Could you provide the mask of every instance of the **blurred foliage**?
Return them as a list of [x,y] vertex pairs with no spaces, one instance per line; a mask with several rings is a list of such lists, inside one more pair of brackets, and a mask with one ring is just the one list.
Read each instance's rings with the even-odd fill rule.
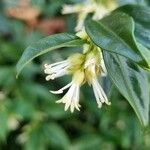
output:
[[[82,107],[81,112],[75,112],[74,114],[70,114],[70,112],[64,112],[63,106],[54,103],[59,98],[49,93],[49,89],[56,89],[67,83],[69,77],[64,78],[50,83],[46,82],[44,78],[43,67],[43,62],[55,62],[64,58],[69,55],[70,51],[67,49],[58,50],[42,56],[37,59],[25,68],[23,72],[18,79],[15,78],[16,74],[15,70],[15,66],[23,51],[29,44],[45,36],[40,30],[34,26],[30,26],[22,20],[9,16],[6,12],[9,7],[15,7],[20,0],[4,0],[0,2],[0,80],[0,150],[16,150],[20,149],[29,150],[62,150],[60,149],[69,150],[139,150],[146,150],[150,149],[150,128],[142,129],[132,109],[129,105],[114,87],[109,88],[111,84],[108,78],[104,78],[102,81],[105,89],[108,94],[112,104],[110,107],[103,107],[102,109],[98,109],[96,105],[92,91],[88,88],[84,86],[81,95],[81,99]],[[62,17],[60,12],[63,5],[67,3],[74,3],[80,1],[70,0],[31,0],[31,5],[39,10],[40,14],[38,17],[38,22],[46,18],[50,19],[60,17]],[[75,22],[75,15],[62,16],[66,25],[67,31],[74,32]],[[149,0],[120,0],[120,4],[131,3],[141,3],[145,5],[150,3]],[[75,49],[72,48],[73,51],[79,51],[81,48]]]

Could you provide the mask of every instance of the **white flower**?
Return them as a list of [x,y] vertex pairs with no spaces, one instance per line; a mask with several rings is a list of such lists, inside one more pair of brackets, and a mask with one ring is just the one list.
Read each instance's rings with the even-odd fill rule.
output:
[[67,69],[69,68],[70,64],[68,60],[65,60],[63,61],[51,64],[47,65],[49,64],[45,64],[44,66],[45,68],[44,72],[49,75],[46,76],[46,78],[47,82],[49,80],[54,80],[54,79],[62,76],[66,74],[67,74]]
[[[99,83],[97,77],[100,73],[101,77],[102,75],[106,75],[107,73],[100,48],[96,47],[97,46],[93,47],[92,42],[91,45],[88,43],[84,45],[84,53],[76,53],[72,55],[66,60],[59,62],[51,64],[45,64],[45,67],[44,72],[47,74],[46,79],[47,81],[50,80],[60,77],[66,74],[70,74],[73,76],[72,81],[60,89],[56,91],[50,91],[51,93],[56,94],[62,94],[67,88],[68,90],[60,100],[56,101],[56,103],[64,103],[65,105],[64,109],[65,111],[69,109],[72,113],[76,108],[79,112],[80,110],[79,97],[80,93],[80,89],[81,85],[87,81],[89,85],[91,85],[93,89],[96,100],[97,103],[99,108],[101,107],[104,102],[108,105],[112,104],[108,101],[108,100],[106,95],[103,89]],[[88,39],[89,43],[91,41],[89,40],[87,35],[83,30],[76,35],[83,39]]]
[[107,0],[106,2],[104,1],[100,2],[102,1],[88,0],[84,0],[83,3],[72,5],[64,5],[62,10],[62,14],[66,14],[77,13],[78,17],[77,15],[77,25],[75,29],[77,31],[79,31],[83,29],[84,27],[84,22],[89,13],[93,13],[93,18],[94,20],[98,20],[102,18],[108,13],[113,10],[117,7],[117,5],[115,1],[116,0],[109,0],[109,1]]
[[106,95],[98,81],[98,80],[96,77],[92,79],[92,85],[94,93],[96,100],[97,103],[99,108],[101,108],[102,104],[105,103],[108,105],[112,104],[108,101],[108,100]]
[[77,70],[81,68],[81,66],[84,61],[85,55],[78,53],[76,53],[72,55],[66,60],[51,64],[46,64],[44,65],[45,69],[44,70],[45,74],[49,74],[46,76],[46,80],[48,81],[50,80],[54,80],[54,79],[62,76],[68,74],[72,74],[77,71]]
[[[103,61],[103,66],[100,65],[102,64],[99,64],[101,61],[99,61],[100,57],[100,53],[98,50],[97,53],[94,54],[94,53],[89,54],[89,56],[85,63],[84,69],[85,67],[86,71],[86,77],[89,84],[91,84],[93,89],[96,100],[97,103],[99,108],[101,108],[102,104],[105,103],[108,105],[112,104],[108,101],[108,100],[106,95],[103,89],[99,83],[97,77],[97,72],[100,72],[102,75],[102,73],[106,73],[106,69]],[[101,55],[101,59],[102,61],[102,56]]]
[[64,90],[68,88],[69,88],[68,92],[63,96],[63,98],[55,102],[58,103],[64,103],[65,105],[64,111],[65,109],[65,111],[68,110],[69,106],[70,107],[70,111],[73,112],[74,112],[74,109],[78,109],[76,110],[80,111],[79,107],[80,107],[79,101],[80,87],[84,80],[84,72],[83,72],[79,70],[76,72],[75,73],[73,77],[73,80],[68,84],[62,88],[56,91],[49,91],[54,94],[59,94],[63,93]]
[[[76,82],[71,81],[73,82],[71,82],[64,88],[63,89],[64,90],[69,87],[70,87],[68,91],[63,97],[63,98],[55,102],[58,103],[64,103],[65,105],[64,111],[65,109],[65,111],[68,110],[69,106],[70,107],[70,111],[73,112],[74,112],[74,109],[78,109],[76,110],[80,111],[79,106],[80,108],[79,99],[80,85],[75,83]],[[63,90],[61,89],[57,91],[61,91]],[[54,93],[54,91],[50,91],[53,93]],[[56,91],[55,92],[56,94]]]

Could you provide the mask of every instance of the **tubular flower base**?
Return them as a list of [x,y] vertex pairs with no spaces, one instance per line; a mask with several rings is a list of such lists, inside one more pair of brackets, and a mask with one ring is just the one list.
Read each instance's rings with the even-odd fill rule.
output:
[[[50,91],[51,93],[56,94],[60,94],[64,92],[64,90],[68,89],[69,88],[68,92],[64,95],[62,99],[61,99],[55,102],[57,103],[64,103],[65,105],[65,111],[69,109],[70,108],[71,113],[72,111],[73,113],[76,108],[79,112],[81,106],[80,106],[79,102],[80,88],[86,81],[90,86],[92,86],[98,107],[101,108],[102,104],[106,104],[109,105],[111,104],[108,100],[106,95],[100,84],[99,84],[97,76],[100,75],[102,76],[107,74],[107,73],[100,49],[99,48],[95,46],[85,45],[84,53],[83,54],[77,53],[71,56],[66,60],[52,64],[48,65],[49,64],[45,64],[45,68],[44,72],[47,74],[46,79],[47,81],[50,80],[60,77],[66,74],[69,74],[73,76],[72,81],[65,86],[60,89],[56,91]],[[86,38],[85,34],[84,36],[83,34],[83,38]]]
[[[112,104],[109,102],[105,93],[98,81],[97,77],[97,73],[98,75],[100,71],[102,73],[100,74],[105,74],[106,76],[106,69],[103,61],[104,60],[99,58],[101,57],[102,59],[102,56],[103,55],[98,54],[100,55],[96,54],[99,53],[98,50],[95,50],[95,52],[92,52],[87,55],[87,60],[86,60],[84,68],[85,68],[85,72],[87,80],[90,85],[92,84],[92,86],[96,100],[97,103],[99,108],[101,108],[103,103],[106,103],[108,105]],[[99,64],[103,64],[102,66],[99,66]],[[101,60],[101,62],[99,61]]]

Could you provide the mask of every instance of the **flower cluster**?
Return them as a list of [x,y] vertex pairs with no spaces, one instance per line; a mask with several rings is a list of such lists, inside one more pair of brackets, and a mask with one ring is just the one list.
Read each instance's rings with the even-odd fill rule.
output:
[[114,1],[116,0],[107,0],[103,1],[99,0],[85,0],[81,3],[82,2],[72,5],[64,5],[62,10],[62,14],[67,14],[76,13],[77,15],[77,25],[75,29],[77,31],[79,31],[83,29],[84,27],[84,22],[89,13],[93,13],[93,19],[98,20],[100,19],[105,15],[116,8],[117,6],[116,2]]
[[[88,44],[84,45],[84,53],[78,53],[74,54],[71,56],[66,60],[52,64],[45,64],[45,68],[44,72],[47,74],[46,79],[48,81],[62,76],[67,74],[71,74],[72,76],[72,81],[65,86],[60,89],[56,91],[50,91],[51,93],[56,94],[60,94],[64,92],[64,90],[68,89],[69,88],[68,92],[64,95],[62,99],[61,99],[55,102],[57,103],[64,103],[65,105],[65,112],[69,107],[72,113],[75,109],[80,110],[79,98],[80,92],[80,88],[83,84],[87,82],[90,86],[92,86],[96,100],[97,103],[99,108],[101,107],[103,103],[110,105],[110,102],[109,102],[105,93],[98,81],[98,75],[104,75],[106,74],[106,70],[100,49],[94,45],[93,45],[89,42]],[[84,36],[79,34],[77,35],[85,39],[85,33]]]

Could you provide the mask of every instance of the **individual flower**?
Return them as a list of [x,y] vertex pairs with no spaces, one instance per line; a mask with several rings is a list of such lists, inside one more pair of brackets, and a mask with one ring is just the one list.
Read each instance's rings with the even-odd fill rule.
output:
[[105,103],[108,105],[112,104],[109,102],[107,97],[103,89],[99,83],[97,77],[93,77],[92,81],[92,85],[95,97],[99,108],[101,108],[102,104]]
[[86,79],[89,84],[92,85],[92,86],[96,100],[97,103],[99,108],[101,108],[103,103],[106,103],[108,105],[112,104],[109,102],[107,97],[103,89],[99,83],[97,78],[98,74],[102,74],[102,73],[106,74],[107,73],[103,71],[106,71],[104,66],[104,62],[103,62],[103,66],[101,66],[101,62],[103,61],[101,53],[100,53],[99,49],[95,49],[94,51],[90,52],[87,56],[87,57],[84,68],[85,68]]
[[45,68],[44,72],[49,75],[46,76],[46,78],[47,82],[49,80],[54,80],[54,79],[62,76],[66,74],[67,74],[67,69],[69,68],[70,64],[68,60],[65,60],[63,61],[51,64],[47,65],[49,64],[45,64],[44,66]]
[[51,93],[58,94],[63,93],[64,90],[68,88],[69,88],[68,92],[63,96],[63,98],[55,102],[58,103],[64,103],[65,105],[64,111],[65,109],[65,111],[69,109],[70,107],[70,111],[73,112],[74,112],[74,109],[78,109],[76,110],[80,111],[79,97],[80,91],[80,86],[83,84],[84,80],[84,72],[80,70],[78,70],[78,71],[74,73],[72,81],[68,84],[62,88],[56,91],[50,91]]
[[63,93],[63,91],[69,88],[68,92],[65,94],[61,100],[56,101],[56,103],[65,103],[65,111],[68,110],[69,107],[72,113],[74,110],[75,109],[80,110],[79,107],[80,107],[79,103],[79,99],[80,87],[84,81],[84,71],[82,68],[84,67],[82,67],[85,60],[85,55],[83,54],[77,53],[71,56],[66,60],[59,62],[51,64],[45,64],[45,68],[44,72],[47,74],[46,78],[47,82],[48,80],[52,80],[56,78],[60,77],[66,74],[72,74],[73,76],[73,77],[72,81],[65,86],[60,89],[56,91],[49,91],[54,94],[59,94]]
[[51,64],[46,64],[44,65],[45,69],[44,70],[45,74],[47,74],[46,79],[47,81],[51,80],[55,80],[53,79],[60,77],[64,75],[73,73],[74,72],[79,69],[84,60],[84,56],[85,57],[83,54],[77,53],[71,56],[66,60]]

